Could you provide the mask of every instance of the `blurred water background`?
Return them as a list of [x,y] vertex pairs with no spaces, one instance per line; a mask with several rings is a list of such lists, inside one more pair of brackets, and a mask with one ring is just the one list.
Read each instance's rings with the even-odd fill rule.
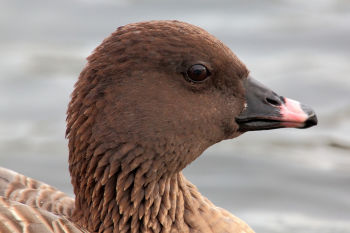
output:
[[319,126],[307,130],[285,129],[263,132],[248,133],[234,140],[222,142],[210,148],[196,161],[184,170],[187,177],[213,202],[242,218],[259,233],[350,233],[350,0],[293,0],[211,1],[179,0],[175,1],[107,0],[13,1],[0,0],[0,166],[6,167],[53,185],[72,195],[67,163],[67,142],[64,137],[66,107],[74,84],[85,63],[85,59],[99,43],[119,26],[132,22],[159,19],[175,19],[185,21],[202,27],[226,43],[248,66],[252,75],[282,95],[290,97],[312,106],[318,114]]

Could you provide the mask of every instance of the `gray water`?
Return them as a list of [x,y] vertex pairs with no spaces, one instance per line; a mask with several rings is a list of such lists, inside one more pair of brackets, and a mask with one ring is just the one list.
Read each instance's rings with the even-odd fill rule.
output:
[[107,36],[119,26],[132,22],[156,19],[177,19],[203,27],[227,44],[247,65],[252,75],[279,93],[313,106],[319,116],[319,126],[307,130],[285,129],[263,132],[248,133],[234,140],[222,142],[210,148],[197,160],[185,169],[186,176],[211,200],[217,205],[225,208],[243,219],[259,233],[350,233],[350,9],[350,2],[346,0],[332,0],[200,1],[143,1],[139,0],[109,1],[76,0],[52,1],[2,1],[0,9],[0,166],[6,167],[51,184],[68,193],[72,194],[67,165],[67,143],[64,137],[66,108],[73,85],[85,63],[85,57]]

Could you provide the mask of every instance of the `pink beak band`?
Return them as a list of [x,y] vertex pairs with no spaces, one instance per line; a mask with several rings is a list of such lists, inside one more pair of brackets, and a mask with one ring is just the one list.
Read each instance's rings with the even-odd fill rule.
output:
[[317,118],[315,113],[311,108],[296,101],[280,96],[249,76],[243,83],[246,94],[246,102],[247,106],[237,118],[236,116],[236,121],[239,125],[239,129],[241,132],[258,130],[264,130],[280,128],[306,128],[317,125]]
[[316,115],[313,112],[310,108],[294,100],[286,98],[284,98],[284,104],[280,105],[281,123],[286,127],[305,128],[305,126],[309,127],[315,124],[312,123],[317,123]]

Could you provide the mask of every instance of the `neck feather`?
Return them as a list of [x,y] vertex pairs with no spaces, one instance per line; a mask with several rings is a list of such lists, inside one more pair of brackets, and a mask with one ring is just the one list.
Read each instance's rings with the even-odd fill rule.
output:
[[96,149],[92,158],[88,160],[83,158],[70,166],[76,199],[76,207],[72,219],[78,224],[93,232],[160,232],[163,228],[168,229],[174,228],[181,232],[186,232],[193,224],[186,214],[198,211],[199,194],[195,187],[186,180],[180,172],[169,173],[162,162],[158,155],[148,153],[141,147],[126,143],[117,148],[104,151]]

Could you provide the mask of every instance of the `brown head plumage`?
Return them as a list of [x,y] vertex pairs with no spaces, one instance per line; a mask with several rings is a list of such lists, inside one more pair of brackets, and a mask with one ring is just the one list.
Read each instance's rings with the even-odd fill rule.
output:
[[[202,29],[189,24],[176,21],[155,21],[127,25],[119,28],[100,45],[88,59],[88,63],[82,72],[76,84],[68,110],[67,123],[67,132],[70,154],[69,159],[73,185],[76,196],[76,211],[73,219],[91,231],[101,231],[109,228],[128,229],[135,233],[142,229],[164,227],[163,223],[173,225],[175,218],[175,212],[170,219],[170,214],[160,207],[170,209],[171,204],[161,198],[165,194],[170,196],[170,190],[161,190],[167,187],[174,187],[179,172],[211,145],[226,138],[231,138],[238,135],[235,117],[242,111],[244,103],[244,93],[241,80],[248,75],[247,69],[230,50],[217,39]],[[199,63],[206,67],[210,77],[201,82],[194,82],[188,79],[188,68]],[[154,220],[159,214],[163,214],[164,221]],[[176,196],[167,201],[175,203],[174,212],[176,211]]]

